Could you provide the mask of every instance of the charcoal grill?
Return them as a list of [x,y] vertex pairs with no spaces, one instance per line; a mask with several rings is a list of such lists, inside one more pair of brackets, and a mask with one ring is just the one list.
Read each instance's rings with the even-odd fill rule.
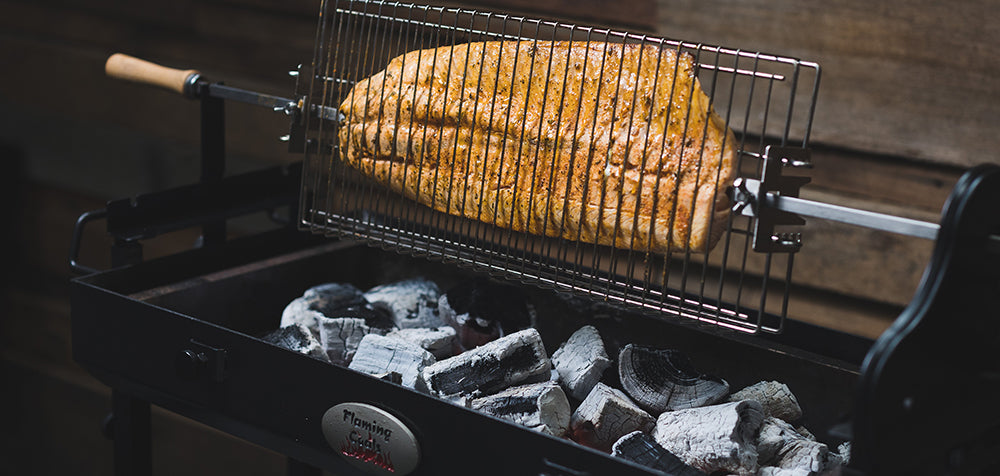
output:
[[[795,388],[806,409],[805,426],[854,443],[849,471],[861,474],[988,474],[997,467],[995,430],[1000,418],[989,399],[996,384],[996,364],[989,352],[995,342],[1000,221],[990,206],[1000,201],[1000,169],[987,165],[969,170],[954,189],[938,225],[798,199],[809,163],[808,141],[820,78],[820,65],[799,59],[489,12],[375,1],[322,1],[313,60],[293,71],[297,85],[288,99],[210,82],[196,72],[172,70],[119,57],[108,65],[117,75],[165,86],[202,101],[203,175],[200,184],[119,201],[79,217],[70,262],[83,276],[72,285],[74,358],[113,388],[116,472],[142,475],[150,472],[149,402],[288,455],[290,473],[311,474],[322,468],[344,475],[358,471],[324,440],[322,416],[342,401],[369,403],[395,416],[415,435],[420,461],[415,474],[486,473],[509,474],[646,474],[652,471],[577,445],[536,433],[392,384],[275,347],[256,337],[277,327],[282,307],[312,284],[336,280],[368,286],[419,274],[454,283],[472,274],[524,283],[541,316],[538,326],[551,349],[582,323],[594,322],[609,339],[678,347],[737,386],[773,377]],[[623,248],[518,232],[498,224],[445,213],[382,187],[342,163],[339,127],[347,118],[337,108],[358,81],[379,71],[401,53],[482,41],[546,43],[567,40],[580,44],[631,44],[692,55],[701,87],[737,141],[736,179],[728,191],[732,210],[719,243],[709,254],[680,249],[658,254],[640,246]],[[804,244],[796,229],[806,215],[938,240],[917,296],[895,322],[876,342],[787,318],[794,253]],[[290,116],[289,149],[303,154],[302,163],[223,179],[223,101],[254,102]],[[75,261],[83,226],[103,217],[114,240],[112,269],[97,272]],[[233,241],[225,240],[225,220],[241,214],[287,207],[295,225]],[[205,228],[200,248],[161,259],[142,261],[140,240],[192,225]],[[590,303],[587,313],[570,304],[581,297]],[[630,86],[629,78],[618,75],[611,84]],[[682,140],[705,132],[686,129]]]

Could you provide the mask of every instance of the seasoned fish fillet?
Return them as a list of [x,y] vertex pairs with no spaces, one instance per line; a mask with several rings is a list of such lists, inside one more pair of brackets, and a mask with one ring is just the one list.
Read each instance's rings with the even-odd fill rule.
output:
[[657,253],[686,249],[707,253],[725,229],[729,203],[724,191],[732,180],[736,143],[733,135],[714,111],[697,78],[692,55],[650,45],[583,42],[473,42],[410,52],[393,59],[384,70],[356,83],[339,108],[346,118],[339,131],[341,160],[387,187],[434,209],[521,232]]

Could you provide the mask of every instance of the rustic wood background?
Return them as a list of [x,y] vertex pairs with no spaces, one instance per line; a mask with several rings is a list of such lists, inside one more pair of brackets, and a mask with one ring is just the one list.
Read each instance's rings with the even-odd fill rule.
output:
[[[198,105],[169,93],[104,78],[103,61],[117,50],[176,67],[199,69],[230,84],[285,95],[293,86],[285,72],[311,57],[317,0],[48,1],[0,0],[0,193],[10,216],[0,241],[3,258],[0,305],[0,380],[6,383],[0,402],[0,456],[18,474],[108,474],[111,462],[110,443],[99,435],[99,423],[109,409],[108,390],[74,364],[70,356],[67,252],[72,224],[80,212],[101,207],[104,201],[192,182],[197,178]],[[1000,9],[991,1],[929,2],[835,0],[810,4],[785,0],[628,0],[611,4],[594,0],[506,0],[460,4],[593,24],[620,26],[682,39],[800,57],[824,66],[813,136],[814,168],[805,196],[933,221],[962,168],[979,162],[1000,163],[1000,45]],[[796,260],[796,296],[789,309],[793,316],[875,337],[910,298],[929,256],[931,243],[814,220],[805,231],[806,247]],[[163,412],[154,412],[156,474],[280,474],[285,462],[277,455]],[[232,173],[294,160],[277,140],[286,126],[282,116],[248,106],[227,105],[229,166]],[[107,238],[94,226],[85,239],[83,262],[99,267],[107,263]],[[156,240],[146,247],[150,256],[188,248],[196,237],[193,230]]]

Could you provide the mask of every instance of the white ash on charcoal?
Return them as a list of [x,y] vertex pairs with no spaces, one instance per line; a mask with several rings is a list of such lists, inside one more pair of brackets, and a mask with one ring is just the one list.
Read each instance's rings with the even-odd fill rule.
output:
[[840,463],[843,465],[847,465],[850,463],[851,455],[851,442],[844,442],[837,446],[837,454],[840,459]]
[[679,457],[690,466],[710,474],[720,470],[741,475],[752,475],[758,470],[756,442],[756,435],[763,421],[762,409],[758,401],[749,400],[695,408],[664,412],[658,418],[652,435],[659,444]]
[[272,344],[327,362],[331,362],[319,341],[305,325],[301,324],[292,324],[273,331],[261,337],[261,339]]
[[333,313],[336,317],[318,317],[317,321],[319,325],[320,341],[332,363],[345,365],[350,363],[362,339],[367,335],[371,334],[386,335],[392,328],[391,319],[386,312],[368,305],[361,305],[339,310]]
[[285,327],[296,324],[301,324],[307,327],[318,340],[319,338],[319,325],[316,318],[325,317],[332,317],[327,313],[340,309],[363,305],[366,303],[362,291],[353,285],[345,283],[328,283],[308,288],[302,296],[291,301],[284,309],[279,327]]
[[438,362],[425,368],[422,374],[432,394],[443,398],[462,401],[469,398],[477,398],[496,393],[514,385],[547,381],[551,375],[551,363],[547,356],[541,337],[536,329],[529,328],[498,339],[450,358]]
[[438,311],[442,319],[457,330],[459,346],[456,353],[474,348],[503,336],[525,329],[533,327],[535,320],[534,310],[521,290],[516,287],[498,284],[485,279],[475,279],[455,286],[442,295],[438,302]]
[[785,421],[774,417],[767,417],[759,430],[757,446],[759,464],[764,468],[770,467],[770,474],[800,474],[809,475],[834,473],[849,457],[849,445],[841,447],[841,454],[831,452],[826,444],[816,441],[812,435],[795,428]]
[[362,337],[368,334],[385,334],[395,326],[388,310],[373,306],[365,299],[361,290],[349,283],[327,283],[307,289],[301,298],[297,298],[287,305],[282,314],[281,327],[299,324],[306,326],[317,339],[331,362],[337,364],[345,364],[349,363]]
[[839,455],[830,452],[826,444],[816,441],[803,438],[791,442],[782,447],[777,453],[772,466],[788,470],[806,471],[809,475],[818,474],[828,474],[835,471],[840,465],[842,460]]
[[612,448],[612,455],[668,474],[672,476],[704,476],[704,473],[688,465],[675,455],[657,443],[649,434],[642,431],[634,431],[617,440]]
[[570,423],[570,438],[580,444],[606,452],[610,452],[614,443],[625,435],[635,431],[649,431],[655,421],[653,417],[630,400],[624,392],[598,382],[572,415]]
[[414,343],[432,353],[436,359],[444,359],[452,356],[455,344],[456,337],[456,333],[455,329],[449,326],[441,326],[432,328],[411,328],[399,329],[389,332],[386,336]]
[[391,312],[396,326],[402,329],[417,328],[432,328],[445,325],[438,312],[438,302],[441,292],[437,284],[425,278],[415,278],[379,285],[364,292],[364,298],[374,305],[387,307]]
[[470,408],[501,418],[512,421],[537,431],[557,437],[562,437],[569,428],[571,409],[567,397],[557,382],[548,381],[539,383],[516,386],[492,395],[471,401]]
[[776,467],[761,467],[756,476],[813,476],[813,473],[809,471],[800,469],[788,469]]
[[775,381],[762,381],[731,394],[728,401],[755,400],[761,404],[766,416],[772,416],[792,423],[802,417],[802,410],[795,396],[785,384]]
[[398,374],[398,381],[401,385],[421,391],[426,391],[426,386],[422,379],[421,372],[428,365],[432,364],[437,361],[432,354],[418,345],[413,343],[389,337],[375,334],[368,334],[362,338],[355,354],[348,367],[353,370],[381,377],[388,376],[396,378],[390,374]]
[[772,466],[777,460],[778,452],[787,445],[795,441],[802,439],[810,439],[803,435],[795,428],[790,424],[783,420],[773,417],[765,417],[758,434],[757,442],[758,462],[761,466]]
[[560,381],[573,397],[579,400],[584,400],[602,376],[604,371],[611,366],[611,362],[607,354],[601,337],[595,327],[588,325],[582,327],[575,332],[553,353],[552,358],[553,365],[558,373]]
[[722,400],[729,393],[729,385],[725,380],[698,372],[691,363],[687,356],[677,350],[653,348],[628,344],[619,353],[619,376],[623,388],[640,406],[654,414],[663,412],[697,407],[714,404]]

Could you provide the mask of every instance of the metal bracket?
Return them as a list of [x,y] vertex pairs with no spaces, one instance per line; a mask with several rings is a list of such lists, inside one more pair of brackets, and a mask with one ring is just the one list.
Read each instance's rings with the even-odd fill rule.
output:
[[223,382],[226,377],[226,363],[227,351],[222,348],[215,348],[190,338],[187,346],[175,355],[175,366],[178,376],[186,380],[195,380],[205,378],[214,382]]
[[734,183],[732,197],[735,202],[732,211],[754,218],[752,228],[752,245],[755,252],[797,252],[802,246],[801,233],[775,233],[775,227],[779,225],[804,225],[805,221],[799,215],[770,206],[765,199],[772,196],[797,197],[802,186],[810,182],[811,178],[802,176],[784,176],[781,171],[786,167],[811,167],[809,149],[800,148],[767,146],[763,158],[763,166],[760,180],[738,178]]
[[[797,233],[775,233],[775,225],[804,225],[802,215],[883,231],[927,239],[935,239],[940,228],[938,224],[798,198],[799,189],[811,180],[807,177],[795,176],[787,177],[782,175],[783,167],[811,167],[808,149],[768,146],[763,157],[764,165],[760,180],[738,178],[729,193],[734,202],[733,211],[754,219],[753,226],[753,250],[760,252],[793,252],[801,249],[801,235]],[[989,238],[992,245],[1000,250],[1000,237],[994,235]]]

